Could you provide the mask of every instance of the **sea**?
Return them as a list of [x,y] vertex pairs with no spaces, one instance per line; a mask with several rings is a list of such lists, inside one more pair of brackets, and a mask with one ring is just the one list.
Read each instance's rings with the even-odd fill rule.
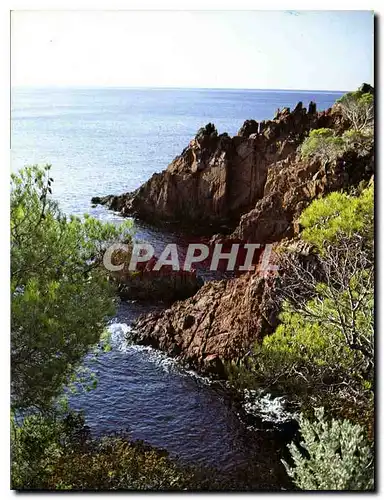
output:
[[[81,88],[19,88],[11,89],[11,169],[15,171],[28,164],[52,164],[53,195],[65,213],[80,215],[88,213],[100,219],[120,224],[122,217],[102,207],[92,207],[91,198],[97,195],[118,194],[136,189],[155,172],[161,172],[188,144],[200,128],[209,122],[214,123],[219,132],[235,135],[246,119],[264,120],[272,119],[277,109],[287,106],[292,109],[300,100],[306,107],[310,101],[316,102],[318,110],[328,109],[343,92],[259,90]],[[268,467],[268,459],[263,452],[270,444],[270,438],[249,426],[241,419],[225,390],[184,368],[163,354],[150,348],[134,345],[129,339],[131,321],[140,314],[161,308],[161,304],[146,306],[131,302],[123,302],[110,324],[113,349],[100,355],[94,369],[98,379],[98,387],[88,393],[79,393],[71,396],[70,402],[73,409],[82,410],[94,436],[125,430],[135,439],[142,439],[153,445],[165,448],[173,455],[190,463],[217,468],[225,473],[242,470],[256,463]],[[280,402],[259,394],[253,408],[262,408],[263,418],[275,421],[284,414]],[[176,240],[173,235],[137,222],[137,234],[161,243]]]

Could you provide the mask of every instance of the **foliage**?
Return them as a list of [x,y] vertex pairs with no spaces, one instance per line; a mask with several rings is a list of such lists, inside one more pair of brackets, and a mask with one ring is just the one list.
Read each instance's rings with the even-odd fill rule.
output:
[[114,311],[113,289],[100,263],[104,249],[112,242],[130,239],[131,235],[129,223],[118,227],[85,216],[83,220],[75,216],[67,217],[61,213],[57,204],[50,198],[53,180],[49,174],[50,166],[43,168],[27,167],[16,174],[12,174],[11,195],[11,342],[12,402],[13,408],[49,408],[53,400],[76,372],[82,359],[92,345],[97,343],[105,328],[107,319]]
[[331,423],[326,421],[323,407],[315,410],[315,418],[312,422],[300,416],[299,421],[302,440],[299,447],[292,442],[289,447],[295,467],[291,467],[284,461],[288,473],[293,479],[296,486],[303,490],[372,490],[374,486],[373,454],[364,436],[363,428],[359,425],[353,425],[347,420],[340,421],[332,419]]
[[331,162],[341,155],[344,150],[344,143],[341,137],[335,135],[331,129],[325,128],[319,128],[311,131],[308,137],[304,141],[300,149],[301,157],[306,158],[311,157],[316,158],[326,163],[330,163]]
[[353,279],[349,289],[336,292],[331,285],[317,284],[315,298],[301,301],[293,296],[291,301],[286,300],[283,305],[283,311],[280,315],[280,324],[273,334],[265,337],[261,345],[257,344],[237,369],[232,370],[232,380],[242,379],[242,385],[251,386],[263,386],[291,393],[296,397],[300,394],[317,394],[347,388],[347,399],[363,398],[362,393],[371,388],[373,380],[372,364],[373,360],[373,288],[368,286],[363,274]]
[[[345,344],[344,339],[340,331],[332,325],[324,333],[324,325],[319,321],[308,321],[301,313],[292,312],[286,304],[286,310],[280,315],[281,323],[273,334],[264,339],[263,345],[267,352],[278,352],[283,353],[288,358],[300,360],[300,365],[311,366],[311,371],[317,367],[321,368],[329,374],[333,371],[338,372],[342,371],[347,372],[353,364],[353,358],[352,354]],[[319,305],[319,300],[312,300],[307,303],[307,307],[314,311],[318,311]]]
[[360,196],[354,197],[345,193],[337,192],[333,192],[324,198],[313,201],[302,213],[299,222],[304,227],[301,236],[305,241],[316,246],[320,250],[324,250],[329,243],[336,244],[342,238],[350,238],[358,233],[364,241],[368,243],[373,242],[374,204],[374,195],[373,184],[362,192]]
[[358,156],[363,156],[368,154],[372,151],[374,139],[373,133],[374,117],[374,98],[372,93],[359,90],[355,92],[349,92],[336,101],[336,106],[340,111],[345,120],[349,122],[350,128],[338,136],[334,130],[327,128],[322,128],[311,131],[309,135],[304,141],[300,148],[300,154],[302,158],[314,158],[319,160],[326,166],[334,161],[348,151],[352,151],[356,152]]
[[[313,245],[317,254],[307,259],[298,259],[288,254],[281,259],[286,272],[277,280],[275,292],[284,300],[285,311],[281,316],[282,324],[272,336],[272,339],[282,331],[286,336],[287,331],[293,334],[289,340],[300,352],[303,359],[308,347],[308,342],[313,343],[316,338],[316,331],[320,326],[324,340],[322,357],[330,348],[331,358],[327,355],[323,362],[328,368],[332,366],[332,355],[336,367],[339,366],[341,373],[344,363],[348,361],[351,365],[345,367],[343,378],[348,381],[352,378],[371,383],[373,378],[374,340],[374,321],[373,306],[374,302],[373,237],[373,185],[356,197],[349,196],[342,193],[333,193],[321,200],[316,200],[303,212],[300,221],[304,228],[302,239]],[[312,335],[304,336],[308,329],[312,331]],[[284,346],[281,338],[277,345]],[[267,338],[266,343],[273,342]]]
[[354,129],[346,130],[342,135],[342,140],[344,144],[344,149],[347,151],[356,151],[359,156],[363,156],[369,154],[373,148],[374,140],[373,131],[370,129],[364,128],[366,129],[358,130]]
[[351,124],[352,128],[356,131],[360,131],[371,128],[373,127],[374,115],[374,97],[372,93],[368,92],[364,92],[361,90],[347,93],[337,100],[337,104],[340,109],[342,114]]
[[373,407],[372,391],[374,383],[374,307],[373,230],[373,184],[356,197],[337,192],[315,201],[304,211],[300,220],[304,229],[301,235],[303,239],[298,246],[287,247],[279,256],[280,273],[271,289],[271,300],[280,311],[280,323],[274,333],[264,338],[262,344],[257,344],[244,359],[228,368],[232,382],[242,388],[266,387],[287,394],[303,408],[309,408],[316,404],[326,405],[332,415],[347,416],[355,421],[363,423],[372,439]]
[[110,436],[98,439],[92,439],[81,415],[71,413],[64,416],[48,416],[35,415],[25,418],[22,424],[17,424],[13,418],[11,424],[12,465],[11,474],[12,489],[81,490],[87,489],[94,490],[181,490],[194,485],[197,481],[192,470],[182,466],[169,458],[167,453],[140,442],[131,442],[127,436]]

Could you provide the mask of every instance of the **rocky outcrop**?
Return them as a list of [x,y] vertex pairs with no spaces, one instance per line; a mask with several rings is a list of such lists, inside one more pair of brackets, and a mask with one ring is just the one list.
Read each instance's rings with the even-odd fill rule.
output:
[[119,279],[117,288],[118,294],[122,299],[135,300],[142,302],[160,302],[169,304],[177,300],[183,300],[192,296],[203,286],[203,280],[196,273],[184,271],[163,273],[139,273],[130,276],[124,279]]
[[129,271],[129,265],[131,253],[131,248],[127,253],[117,250],[111,255],[111,262],[114,266],[123,264],[123,268],[119,270],[110,270],[109,275],[109,280],[114,284],[120,298],[142,302],[158,302],[169,304],[177,300],[183,300],[192,296],[203,286],[204,282],[202,278],[196,273],[195,268],[189,271],[185,270],[174,271],[167,266],[162,267],[158,270],[153,269],[159,260],[154,256],[147,261],[136,263],[136,271]]
[[136,342],[158,348],[179,359],[184,363],[200,372],[224,376],[223,362],[245,354],[251,343],[274,330],[277,320],[276,305],[271,298],[273,278],[249,273],[237,279],[207,282],[196,295],[185,301],[175,303],[172,307],[159,313],[153,313],[138,319],[133,325],[133,337]]
[[242,214],[250,211],[265,194],[265,186],[270,168],[295,153],[297,148],[311,129],[323,127],[342,127],[343,123],[340,115],[333,108],[317,114],[314,103],[310,105],[308,113],[300,102],[292,112],[287,108],[278,111],[274,119],[259,123],[253,120],[246,120],[236,136],[230,137],[226,134],[219,135],[212,123],[202,128],[181,155],[175,158],[165,171],[155,174],[136,191],[118,196],[94,197],[91,202],[105,204],[108,208],[119,211],[125,216],[132,216],[155,223],[169,222],[181,225],[193,226],[201,232],[209,226],[211,234],[215,231],[227,231],[235,228]]
[[[249,352],[252,345],[274,331],[277,325],[282,297],[276,288],[276,274],[273,270],[263,272],[260,266],[253,272],[248,272],[234,279],[208,282],[192,297],[184,301],[176,302],[168,309],[140,317],[132,324],[133,330],[130,334],[137,343],[151,346],[164,351],[189,367],[201,373],[226,378],[225,362],[240,358]],[[278,266],[279,277],[283,277],[286,272],[286,261],[288,253],[290,262],[294,260],[303,263],[315,274],[319,272],[317,259],[311,246],[298,238],[292,240],[284,240],[274,246],[270,264]]]
[[[275,248],[284,248],[286,241],[299,233],[299,215],[312,200],[333,191],[356,185],[363,180],[368,180],[373,172],[373,151],[365,155],[349,152],[326,167],[316,160],[301,160],[297,154],[297,149],[311,129],[329,127],[340,133],[348,127],[335,107],[317,114],[315,104],[311,103],[307,111],[300,102],[292,112],[287,107],[277,111],[274,120],[259,123],[254,120],[246,120],[236,136],[219,135],[212,123],[202,128],[184,151],[160,174],[154,174],[151,179],[133,193],[92,199],[96,203],[104,203],[110,208],[152,222],[169,222],[192,225],[201,232],[208,226],[210,236],[217,231],[227,234],[224,240],[265,244],[274,243]],[[208,282],[192,297],[182,302],[176,302],[168,309],[139,318],[133,325],[133,337],[136,342],[159,348],[200,372],[224,376],[224,361],[240,357],[246,353],[252,344],[274,330],[278,321],[279,301],[274,295],[274,276],[247,272],[239,277],[225,281]],[[307,257],[307,249],[297,248],[296,253]],[[220,241],[223,235],[214,235],[211,241]]]
[[264,188],[264,197],[258,201],[253,209],[241,217],[237,227],[230,237],[235,240],[250,241],[263,244],[275,242],[296,236],[300,229],[298,221],[301,212],[315,199],[331,192],[348,188],[357,184],[363,180],[368,181],[374,172],[373,152],[364,156],[360,156],[352,152],[348,152],[326,168],[319,161],[301,160],[295,155],[291,155],[284,160],[276,163],[269,168]]

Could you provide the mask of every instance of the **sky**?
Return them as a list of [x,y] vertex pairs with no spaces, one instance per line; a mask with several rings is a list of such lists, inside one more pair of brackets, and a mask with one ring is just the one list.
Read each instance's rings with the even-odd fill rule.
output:
[[208,88],[345,90],[355,90],[362,82],[373,84],[373,15],[370,11],[120,11],[13,11],[11,17],[11,77],[13,86],[82,86]]

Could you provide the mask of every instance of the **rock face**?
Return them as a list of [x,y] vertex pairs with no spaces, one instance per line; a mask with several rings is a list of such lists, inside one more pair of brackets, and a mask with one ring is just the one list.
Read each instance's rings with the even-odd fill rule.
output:
[[273,284],[273,279],[255,274],[248,274],[236,279],[208,282],[192,297],[184,301],[175,303],[172,307],[159,313],[153,313],[140,318],[133,323],[133,337],[136,342],[158,348],[173,356],[200,372],[224,376],[223,362],[246,353],[250,343],[273,331],[277,321],[276,306],[270,298]]
[[169,304],[177,300],[182,300],[193,296],[204,284],[203,279],[198,275],[194,269],[187,271],[180,270],[174,271],[168,267],[162,267],[158,270],[153,270],[159,259],[153,256],[150,260],[136,263],[136,271],[129,271],[130,253],[126,254],[118,251],[111,256],[111,263],[115,265],[119,265],[123,264],[123,268],[119,270],[110,271],[109,278],[115,285],[119,296],[123,299],[133,300],[143,302],[160,302]]
[[[162,173],[153,175],[151,179],[133,193],[92,199],[96,203],[104,203],[110,208],[152,222],[170,222],[195,226],[201,231],[208,225],[210,237],[217,231],[228,234],[224,240],[284,245],[284,239],[292,238],[299,232],[298,217],[304,208],[314,199],[330,192],[348,187],[370,178],[373,172],[373,151],[363,156],[349,152],[325,169],[319,162],[299,159],[297,149],[311,129],[329,127],[340,133],[348,127],[335,107],[317,114],[315,104],[311,103],[307,111],[300,102],[292,112],[287,108],[278,111],[274,120],[259,123],[253,120],[246,120],[236,136],[218,135],[212,123],[201,129],[185,150]],[[223,362],[244,355],[249,349],[250,345],[274,330],[277,324],[278,305],[273,296],[274,277],[248,272],[240,277],[225,281],[212,281],[207,283],[192,297],[182,302],[177,302],[164,311],[139,318],[134,324],[134,339],[139,343],[150,345],[178,358],[200,372],[224,376]],[[211,241],[220,241],[223,235],[214,235]]]
[[348,152],[326,170],[318,161],[302,161],[294,154],[271,166],[268,172],[264,188],[264,196],[256,204],[254,208],[242,216],[237,227],[230,237],[236,240],[250,241],[263,244],[275,242],[296,236],[299,231],[299,225],[297,221],[302,211],[315,199],[331,192],[352,186],[363,180],[369,180],[373,172],[373,154],[360,157],[354,153]]
[[308,133],[313,128],[342,126],[342,120],[337,111],[331,109],[317,114],[314,104],[309,107],[309,113],[300,102],[291,113],[288,107],[278,111],[274,120],[259,122],[247,120],[240,129],[238,135],[231,138],[226,134],[219,135],[212,123],[202,128],[181,155],[175,158],[165,171],[155,174],[136,191],[118,196],[94,197],[91,202],[105,204],[111,209],[116,210],[127,216],[134,216],[152,223],[170,222],[199,228],[210,227],[211,233],[227,227],[233,230],[236,226],[241,215],[253,209],[258,201],[263,198],[269,169],[274,165],[292,155]]
[[[179,359],[200,372],[224,376],[223,362],[244,355],[252,344],[273,332],[278,323],[279,304],[273,293],[274,276],[265,277],[248,272],[241,276],[227,281],[207,282],[196,295],[183,302],[177,302],[170,309],[141,318],[133,325],[136,331],[134,337],[137,342],[158,348]],[[354,183],[372,174],[366,171],[367,159],[350,158],[348,156],[339,160],[331,172],[326,174],[316,162],[292,162],[289,157],[269,170],[265,187],[265,196],[257,203],[255,208],[241,217],[240,223],[230,238],[264,243],[281,241],[274,248],[287,246],[287,240],[298,233],[297,217],[310,202],[318,196],[345,187],[352,179]],[[297,252],[307,257],[308,252],[299,240]],[[349,161],[354,169],[354,175],[348,175]]]
[[[263,339],[265,335],[271,334],[277,326],[281,300],[275,292],[276,276],[272,271],[261,273],[259,268],[254,272],[249,272],[233,279],[207,282],[192,298],[174,303],[169,309],[140,317],[133,323],[133,340],[140,344],[148,345],[166,352],[191,368],[201,373],[225,378],[225,362],[240,358],[246,354],[254,343]],[[316,272],[316,258],[311,252],[310,246],[297,238],[293,240],[284,240],[274,246],[270,264],[279,265],[279,275],[284,273],[284,259],[281,259],[281,251],[289,251],[294,259],[306,262]]]
[[163,273],[155,273],[139,274],[124,280],[120,279],[118,286],[118,294],[122,299],[135,300],[145,302],[156,302],[171,303],[177,300],[182,300],[192,296],[203,286],[203,282],[202,278],[191,272],[177,272],[165,274]]

